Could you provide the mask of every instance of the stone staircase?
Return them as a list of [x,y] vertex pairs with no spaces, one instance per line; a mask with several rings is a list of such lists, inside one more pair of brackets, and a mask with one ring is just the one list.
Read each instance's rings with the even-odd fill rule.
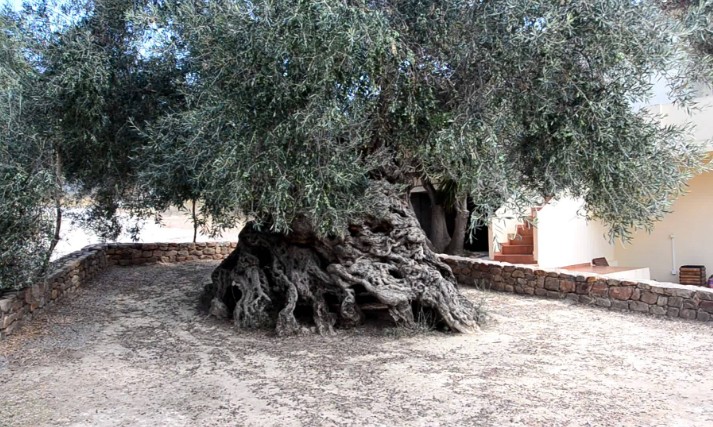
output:
[[501,251],[494,254],[494,260],[504,262],[515,264],[536,264],[534,257],[534,231],[532,225],[528,224],[522,224],[517,226],[517,231],[515,236],[507,242],[501,244]]

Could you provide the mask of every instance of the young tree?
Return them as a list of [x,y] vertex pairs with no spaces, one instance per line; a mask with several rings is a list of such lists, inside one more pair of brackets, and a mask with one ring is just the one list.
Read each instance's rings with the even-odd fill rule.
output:
[[407,189],[419,181],[427,185],[454,182],[454,200],[476,199],[484,216],[500,207],[502,200],[525,203],[566,192],[585,201],[586,211],[610,224],[612,236],[624,236],[632,228],[648,227],[665,213],[701,160],[698,149],[682,137],[681,129],[661,128],[655,118],[631,109],[631,104],[646,99],[656,72],[685,74],[676,25],[654,3],[622,1],[414,1],[319,0],[255,1],[226,0],[214,2],[183,2],[164,8],[164,26],[184,48],[188,84],[186,108],[164,116],[150,128],[151,146],[175,146],[170,155],[191,165],[191,174],[200,178],[205,213],[221,223],[243,212],[255,220],[243,230],[237,250],[216,269],[209,291],[214,315],[232,316],[238,326],[274,325],[281,335],[301,330],[294,311],[299,304],[309,307],[319,332],[328,333],[336,323],[347,325],[361,322],[363,305],[375,301],[385,304],[396,323],[413,324],[413,309],[430,309],[454,331],[475,329],[478,315],[472,305],[457,292],[452,272],[435,256],[406,199]]
[[138,24],[131,16],[160,3],[150,0],[90,0],[75,2],[43,0],[34,3],[25,12],[25,30],[36,41],[33,52],[36,68],[42,71],[34,94],[32,106],[42,121],[39,126],[57,154],[56,167],[65,184],[78,198],[87,197],[91,204],[81,222],[105,238],[115,238],[123,230],[118,215],[120,208],[135,210],[137,214],[146,215],[152,211],[142,199],[151,196],[140,193],[142,164],[141,152],[146,142],[145,135],[136,128],[160,116],[166,109],[180,107],[181,99],[176,87],[176,80],[180,76],[175,57],[168,55],[154,55],[150,54],[152,29]]
[[48,206],[52,200],[55,188],[55,177],[52,170],[52,152],[37,135],[25,106],[29,90],[37,81],[37,74],[28,63],[23,54],[28,45],[22,38],[14,16],[6,9],[0,12],[0,294],[6,289],[20,288],[37,279],[46,267],[53,244],[54,218]]

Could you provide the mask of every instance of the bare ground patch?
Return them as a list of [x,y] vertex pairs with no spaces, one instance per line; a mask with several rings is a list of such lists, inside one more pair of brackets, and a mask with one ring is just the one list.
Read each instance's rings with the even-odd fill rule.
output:
[[196,262],[174,265],[159,265],[109,270],[73,300],[53,306],[16,335],[0,343],[0,426],[87,426],[444,425],[601,426],[620,425],[663,426],[713,426],[713,329],[709,325],[610,312],[554,301],[467,290],[467,296],[483,302],[495,321],[474,336],[435,334],[398,338],[367,328],[339,332],[336,337],[302,336],[282,340],[263,332],[236,331],[230,324],[207,318],[196,309],[202,284],[207,282],[214,263]]

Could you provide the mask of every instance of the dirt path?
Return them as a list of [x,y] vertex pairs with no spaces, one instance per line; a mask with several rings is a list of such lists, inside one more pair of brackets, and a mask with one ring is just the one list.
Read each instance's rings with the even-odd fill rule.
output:
[[467,290],[468,296],[484,302],[496,321],[478,334],[469,336],[434,334],[399,338],[366,328],[327,338],[312,336],[278,339],[261,332],[238,332],[228,324],[205,318],[195,309],[200,286],[207,281],[213,265],[206,262],[109,270],[75,301],[55,305],[16,336],[0,343],[0,426],[256,426],[371,425],[672,426],[713,426],[713,328],[707,325],[609,312],[545,300]]

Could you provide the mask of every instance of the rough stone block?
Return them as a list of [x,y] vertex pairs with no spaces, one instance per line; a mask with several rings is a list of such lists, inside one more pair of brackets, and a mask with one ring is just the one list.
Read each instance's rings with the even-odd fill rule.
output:
[[682,309],[680,312],[680,317],[688,320],[692,320],[696,319],[697,315],[697,310],[689,309]]
[[512,272],[512,277],[515,278],[523,278],[525,277],[525,273],[521,270],[516,270]]
[[690,309],[697,310],[699,307],[699,301],[692,299],[684,299],[682,306],[683,309]]
[[565,299],[575,302],[579,302],[579,295],[572,293],[570,293],[565,296]]
[[713,301],[700,301],[699,305],[699,309],[708,313],[713,313]]
[[566,293],[571,293],[575,291],[575,282],[571,280],[561,280],[559,286],[561,292]]
[[601,281],[596,281],[598,282],[593,283],[590,290],[590,295],[597,297],[607,297],[609,289],[606,283]]
[[576,293],[581,295],[585,295],[589,294],[591,287],[591,283],[583,282],[577,282],[576,285]]
[[697,291],[695,295],[698,299],[706,301],[713,301],[713,292],[707,291]]
[[678,308],[678,309],[682,308],[683,302],[683,298],[679,297],[671,296],[673,297],[668,297],[668,306],[671,307]]
[[615,310],[624,311],[628,311],[629,309],[628,301],[622,300],[611,300],[611,309]]
[[547,298],[555,299],[559,299],[563,297],[559,292],[555,291],[547,291],[546,294]]
[[685,298],[692,298],[693,296],[693,290],[672,288],[670,291],[672,296],[680,297]]
[[543,288],[536,288],[534,292],[536,296],[545,296],[547,295],[547,291]]
[[663,307],[669,306],[668,305],[668,297],[663,295],[659,295],[657,299],[656,305]]
[[594,302],[595,305],[608,308],[612,306],[612,301],[606,298],[596,298]]
[[5,313],[9,312],[13,304],[14,298],[15,300],[14,296],[11,298],[6,298],[0,299],[0,311],[1,313]]
[[13,314],[9,314],[2,317],[2,321],[0,324],[2,327],[2,329],[7,329],[11,324],[15,322],[18,317],[18,313],[11,313]]
[[711,320],[711,314],[702,310],[698,310],[696,319],[700,321],[707,322]]
[[675,317],[673,318],[679,317],[680,311],[680,309],[678,308],[673,307],[669,307],[666,312],[666,315],[669,317]]
[[629,309],[633,311],[646,313],[649,312],[649,304],[643,303],[645,302],[635,301],[629,301]]
[[590,304],[594,303],[595,300],[591,297],[587,295],[579,295],[579,302],[583,304]]
[[560,289],[559,284],[559,280],[555,277],[547,277],[545,280],[544,287],[546,290],[553,291],[557,291]]
[[610,287],[609,290],[609,296],[613,299],[624,301],[629,300],[632,295],[633,291],[632,287]]
[[652,292],[648,291],[644,291],[641,295],[640,300],[645,303],[650,305],[652,304],[656,304],[658,300],[658,295]]
[[651,306],[649,312],[655,315],[661,316],[665,315],[667,311],[665,307],[661,306]]
[[620,286],[627,286],[636,287],[637,285],[637,283],[636,282],[626,281],[621,281]]

